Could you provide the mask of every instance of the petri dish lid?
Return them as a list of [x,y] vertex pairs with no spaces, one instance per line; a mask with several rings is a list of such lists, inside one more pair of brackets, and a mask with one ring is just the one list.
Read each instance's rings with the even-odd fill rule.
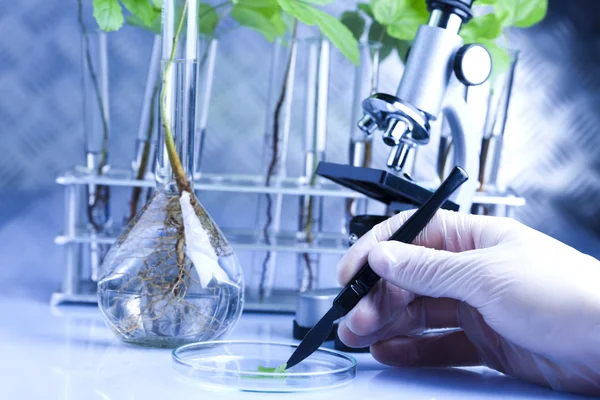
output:
[[213,341],[209,342],[194,343],[182,346],[173,351],[173,365],[177,373],[207,389],[221,391],[276,392],[299,392],[340,387],[350,382],[356,375],[356,360],[352,357],[337,351],[326,349],[319,349],[304,361],[283,373],[266,373],[257,371],[259,366],[274,368],[286,362],[297,347],[295,344],[277,343],[254,341]]

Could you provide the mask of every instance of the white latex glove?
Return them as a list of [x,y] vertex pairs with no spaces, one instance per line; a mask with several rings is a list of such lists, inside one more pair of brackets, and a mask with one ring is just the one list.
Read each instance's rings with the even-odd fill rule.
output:
[[[383,278],[339,326],[339,337],[346,345],[354,347],[371,346],[372,355],[382,363],[398,366],[438,367],[451,366],[484,365],[510,375],[558,390],[600,395],[600,262],[560,242],[510,219],[467,215],[440,210],[412,245],[387,240],[413,212],[401,213],[376,226],[353,245],[338,265],[338,281],[344,285],[368,261],[373,270]],[[460,327],[459,331],[419,336],[425,329]]]

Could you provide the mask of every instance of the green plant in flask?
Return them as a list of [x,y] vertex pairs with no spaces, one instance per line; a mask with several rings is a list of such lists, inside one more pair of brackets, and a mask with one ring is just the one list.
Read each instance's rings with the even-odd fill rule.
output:
[[195,105],[198,56],[198,33],[199,8],[196,0],[165,0],[162,4],[162,56],[159,98],[160,127],[161,131],[156,170],[156,190],[153,196],[122,233],[105,258],[98,287],[99,306],[109,325],[118,337],[124,341],[147,346],[174,347],[185,343],[218,339],[230,332],[240,316],[243,303],[243,279],[241,267],[233,249],[195,195],[191,175],[194,162]]

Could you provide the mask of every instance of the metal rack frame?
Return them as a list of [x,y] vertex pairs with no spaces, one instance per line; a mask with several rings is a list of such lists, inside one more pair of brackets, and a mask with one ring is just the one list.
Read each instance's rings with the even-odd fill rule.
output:
[[[56,182],[65,188],[65,215],[64,230],[54,238],[55,243],[64,247],[65,257],[65,271],[61,288],[52,295],[51,304],[56,305],[63,303],[97,303],[96,283],[84,274],[82,262],[82,246],[92,246],[96,244],[113,244],[120,232],[120,227],[116,226],[106,232],[99,234],[90,229],[80,218],[80,208],[84,201],[82,188],[91,184],[119,187],[140,187],[153,188],[155,184],[153,180],[135,180],[131,172],[126,170],[112,170],[104,176],[93,175],[85,167],[77,167],[57,177]],[[290,196],[309,196],[336,198],[367,198],[362,194],[351,191],[322,178],[318,179],[316,185],[312,186],[302,178],[288,178],[275,185],[264,186],[264,177],[259,175],[229,175],[203,174],[194,180],[194,189],[201,191],[214,191],[238,193],[275,194]],[[311,243],[297,243],[297,231],[279,232],[271,244],[266,244],[261,233],[255,230],[222,229],[235,250],[268,251],[295,253],[344,254],[348,247],[348,239],[339,232],[334,233],[320,232]],[[297,292],[293,290],[275,290],[270,298],[264,302],[247,295],[245,307],[245,311],[282,312],[293,312],[295,308],[295,296]],[[514,208],[524,205],[526,201],[510,192],[504,193],[476,193],[474,204],[496,205],[502,208],[500,214],[512,217]]]

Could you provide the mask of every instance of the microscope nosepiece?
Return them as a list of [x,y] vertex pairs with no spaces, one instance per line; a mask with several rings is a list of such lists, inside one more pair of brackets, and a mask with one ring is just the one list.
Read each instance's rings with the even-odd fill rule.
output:
[[383,141],[389,146],[394,146],[398,145],[405,134],[409,129],[408,125],[405,121],[398,119],[390,119],[386,130],[383,136]]
[[405,167],[412,151],[415,146],[415,144],[403,141],[392,148],[389,155],[387,162],[387,167],[396,171],[402,171]]
[[358,121],[357,126],[364,132],[368,135],[372,134],[378,129],[378,125],[374,118],[370,115],[368,114],[364,114],[362,118]]

